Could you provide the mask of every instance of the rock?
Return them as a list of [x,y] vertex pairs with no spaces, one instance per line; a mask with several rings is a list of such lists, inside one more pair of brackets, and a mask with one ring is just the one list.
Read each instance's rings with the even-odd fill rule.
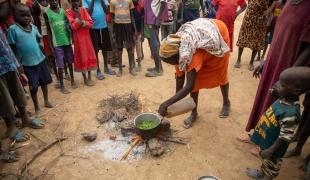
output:
[[148,145],[151,155],[156,157],[160,156],[164,153],[166,148],[165,147],[165,146],[160,143],[158,139],[154,138],[147,141]]
[[94,141],[97,137],[97,133],[93,132],[83,132],[85,133],[81,133],[82,137],[87,141],[90,142]]

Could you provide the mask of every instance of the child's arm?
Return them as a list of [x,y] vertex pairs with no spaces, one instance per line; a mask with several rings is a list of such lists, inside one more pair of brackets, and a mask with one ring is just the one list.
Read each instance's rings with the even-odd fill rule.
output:
[[279,121],[280,127],[280,133],[278,139],[267,149],[263,150],[260,154],[263,159],[266,159],[271,158],[274,152],[280,148],[290,143],[292,140],[294,136],[295,131],[298,125],[298,120],[297,116],[294,116],[290,117],[286,117],[282,119]]
[[81,22],[80,18],[74,16],[73,10],[72,12],[69,8],[66,12],[67,16],[67,19],[70,25],[72,30],[78,30],[82,25],[82,20]]
[[265,11],[265,15],[267,18],[272,15],[273,10],[274,11],[277,1],[274,1],[269,8]]
[[135,8],[133,3],[131,0],[129,6],[130,10],[130,14],[131,22],[133,26],[134,30],[134,35],[136,38],[137,34],[137,30],[135,20],[133,13],[134,8]]
[[247,2],[246,4],[245,0],[239,0],[239,3],[238,1],[240,8],[237,12],[235,19],[243,12],[244,12],[247,6]]
[[87,11],[85,11],[85,16],[86,16],[85,20],[82,20],[83,24],[83,26],[89,29],[91,29],[93,25],[94,22],[93,21],[91,17]]
[[[7,35],[7,39],[11,49],[16,56],[16,50],[17,50],[15,41],[16,39],[16,32],[11,28],[9,28]],[[23,66],[19,60],[18,61],[18,62],[20,66],[18,67],[18,71],[20,74],[24,74]]]
[[207,17],[207,15],[205,11],[204,1],[202,0],[200,0],[200,4],[203,16],[206,17]]

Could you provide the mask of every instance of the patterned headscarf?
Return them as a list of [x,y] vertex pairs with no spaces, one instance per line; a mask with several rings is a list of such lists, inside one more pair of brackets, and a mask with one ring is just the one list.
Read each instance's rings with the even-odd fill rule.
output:
[[161,58],[168,58],[173,57],[173,56],[178,54],[179,53],[179,49],[181,40],[181,38],[174,34],[170,34],[172,35],[168,35],[168,37],[163,40],[162,41],[160,47],[159,54]]
[[199,18],[195,20],[187,23],[181,26],[176,35],[181,38],[179,49],[179,69],[182,71],[186,71],[187,67],[190,63],[192,59],[193,55],[196,51],[196,49],[202,49],[215,56],[219,57],[223,57],[225,53],[230,51],[230,49],[222,37],[215,23],[211,19],[203,18]]

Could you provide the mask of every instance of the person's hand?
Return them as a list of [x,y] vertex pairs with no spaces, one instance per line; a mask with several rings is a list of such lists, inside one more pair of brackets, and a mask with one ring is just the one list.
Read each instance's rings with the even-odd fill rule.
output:
[[79,18],[75,18],[75,22],[81,24],[82,22]]
[[279,81],[275,83],[272,88],[269,89],[269,93],[275,98],[278,99],[280,97],[279,92],[280,85]]
[[256,78],[260,78],[263,70],[264,64],[262,63],[256,67],[255,68],[253,72],[253,76]]
[[168,107],[166,103],[162,103],[159,107],[158,112],[160,115],[164,117],[166,114],[167,116],[167,109]]
[[21,64],[18,68],[18,71],[20,74],[24,74],[24,70],[22,65]]
[[134,32],[134,40],[137,40],[139,33],[138,32]]
[[81,26],[84,27],[86,27],[86,23],[83,19],[81,22]]
[[267,148],[266,150],[262,150],[260,153],[260,155],[262,159],[270,159],[272,155],[272,154]]
[[155,26],[158,27],[160,27],[160,18],[156,18],[155,22]]

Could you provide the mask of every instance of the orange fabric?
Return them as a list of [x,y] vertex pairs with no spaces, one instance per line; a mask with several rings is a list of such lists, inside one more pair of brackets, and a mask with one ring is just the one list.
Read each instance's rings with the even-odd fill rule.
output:
[[[194,89],[191,91],[196,92],[204,88],[213,88],[228,83],[228,67],[230,52],[228,52],[222,57],[217,57],[208,53],[204,50],[198,49],[194,55],[191,62],[187,69],[187,73],[195,69],[197,73],[197,77],[196,77]],[[230,43],[229,33],[226,26],[222,21],[218,20],[214,20],[224,40],[227,44],[231,44]],[[177,65],[176,67],[176,76],[180,77],[185,73],[179,70]]]

